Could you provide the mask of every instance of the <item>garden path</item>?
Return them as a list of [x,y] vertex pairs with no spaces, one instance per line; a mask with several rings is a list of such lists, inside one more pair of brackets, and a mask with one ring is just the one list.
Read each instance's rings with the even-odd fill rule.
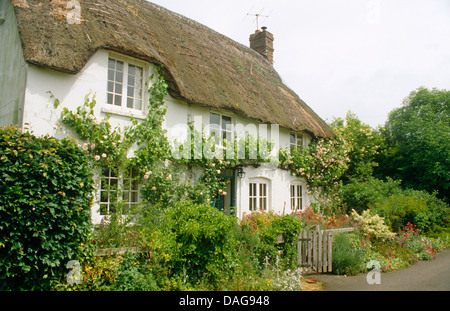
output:
[[305,278],[316,280],[324,283],[324,287],[326,291],[450,291],[450,250],[447,250],[437,255],[436,259],[429,261],[421,261],[414,265],[404,269],[381,274],[381,285],[369,285],[367,281],[367,274],[362,274],[355,276],[348,277],[344,276],[338,276],[330,274],[316,274],[305,276]]

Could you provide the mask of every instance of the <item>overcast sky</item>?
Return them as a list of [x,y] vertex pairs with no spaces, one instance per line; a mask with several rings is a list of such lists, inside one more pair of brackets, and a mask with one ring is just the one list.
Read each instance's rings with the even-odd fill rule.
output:
[[246,14],[259,14],[269,16],[260,18],[260,27],[266,25],[275,38],[274,66],[286,84],[326,121],[330,121],[335,117],[344,117],[349,110],[353,112],[364,122],[374,127],[384,124],[390,111],[401,106],[403,99],[420,86],[450,90],[450,0],[224,0],[150,0],[152,2],[197,21],[242,44],[249,46],[249,35],[256,30],[255,18]]

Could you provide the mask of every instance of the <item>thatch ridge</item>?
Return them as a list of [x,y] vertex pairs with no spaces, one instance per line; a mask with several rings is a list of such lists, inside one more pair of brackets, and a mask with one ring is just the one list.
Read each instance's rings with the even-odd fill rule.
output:
[[171,95],[191,103],[205,106],[230,110],[239,115],[257,120],[264,123],[272,123],[294,130],[305,130],[319,137],[330,137],[335,135],[323,120],[319,117],[291,90],[285,85],[269,61],[257,52],[195,21],[154,4],[143,0],[80,0],[82,25],[67,24],[66,15],[70,10],[66,8],[67,0],[14,0],[15,9],[26,61],[38,66],[72,74],[78,73],[97,50],[103,48],[136,57],[161,66],[168,81]]

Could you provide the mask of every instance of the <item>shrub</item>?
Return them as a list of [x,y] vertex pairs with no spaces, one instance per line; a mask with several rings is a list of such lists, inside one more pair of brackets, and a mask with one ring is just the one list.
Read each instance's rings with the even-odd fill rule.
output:
[[60,140],[50,137],[37,137],[12,127],[0,128],[0,289],[12,290],[48,289],[52,281],[63,278],[68,272],[66,265],[69,260],[77,260],[81,262],[90,255],[91,225],[91,207],[93,187],[92,173],[89,165],[87,154],[72,141],[66,139]]
[[387,197],[401,192],[400,181],[395,181],[389,178],[385,181],[370,177],[364,182],[357,180],[345,185],[342,190],[344,203],[347,207],[347,212],[350,213],[354,210],[360,214],[374,204]]
[[361,216],[354,210],[351,216],[354,221],[356,221],[358,230],[363,236],[368,237],[366,236],[372,237],[378,239],[385,240],[391,238],[395,235],[385,223],[383,218],[376,214],[374,214],[369,210],[364,211]]
[[365,271],[365,253],[364,249],[360,247],[359,242],[355,234],[342,233],[334,234],[333,245],[333,254],[332,261],[334,273],[340,275],[355,275]]
[[[255,212],[244,217],[240,222],[241,236],[245,238],[246,247],[251,247],[251,251],[254,255],[256,259],[260,264],[269,261],[273,263],[281,258],[281,264],[287,267],[293,267],[296,261],[296,247],[298,239],[298,235],[302,227],[301,221],[293,215],[288,215],[280,216],[273,213]],[[283,235],[284,239],[283,243],[278,242],[278,235]]]
[[[272,262],[276,261],[279,256],[281,260],[280,264],[284,267],[289,268],[293,268],[297,261],[297,245],[299,232],[301,231],[301,222],[292,215],[285,215],[283,216],[278,216],[266,227],[259,234],[259,243],[256,251],[259,261],[263,262],[267,259]],[[284,243],[278,243],[278,235],[283,234],[284,239]]]
[[153,251],[154,260],[163,266],[164,272],[173,276],[187,279],[194,284],[198,283],[204,278],[213,283],[225,274],[231,274],[237,259],[236,251],[237,243],[235,236],[236,219],[225,215],[212,207],[204,205],[198,205],[186,200],[168,208],[159,214],[154,214],[152,223],[140,222],[141,230],[147,247],[150,247]]
[[434,195],[429,194],[423,191],[407,190],[400,194],[396,194],[385,198],[373,204],[372,209],[387,219],[386,221],[394,231],[399,231],[409,223],[415,224],[421,232],[429,232],[433,227],[440,226],[445,226],[448,219],[448,213],[449,209],[447,204],[439,199]]

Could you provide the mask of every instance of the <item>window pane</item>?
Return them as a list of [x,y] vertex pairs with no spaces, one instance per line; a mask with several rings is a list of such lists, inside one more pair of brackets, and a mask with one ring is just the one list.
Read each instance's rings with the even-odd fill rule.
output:
[[122,92],[122,84],[120,83],[115,83],[115,90],[114,90],[116,94],[120,94],[121,96]]
[[228,131],[223,131],[222,136],[223,140],[233,141],[232,140],[232,132]]
[[123,83],[123,73],[121,72],[116,72],[115,81],[118,82]]
[[135,86],[135,80],[136,80],[134,75],[130,75],[129,73],[128,81],[128,85],[131,86]]
[[107,91],[112,93],[114,90],[114,83],[112,81],[108,81],[107,90]]
[[108,67],[109,69],[113,69],[114,71],[115,67],[115,60],[110,58],[109,57],[108,63]]
[[100,214],[101,216],[105,216],[108,215],[108,205],[106,204],[101,204],[100,207]]
[[109,196],[107,191],[101,191],[101,193],[100,202],[105,203],[109,202],[108,201],[108,198]]
[[112,105],[113,103],[113,94],[108,93],[107,96],[107,103]]
[[122,96],[120,95],[116,95],[114,101],[114,105],[119,106],[121,106]]
[[108,71],[108,80],[110,81],[114,81],[114,70],[110,69]]
[[295,144],[296,142],[296,135],[295,134],[291,134],[290,137],[290,142],[291,144]]
[[142,100],[135,100],[135,104],[134,109],[141,110],[142,110]]
[[297,138],[297,147],[299,147],[303,146],[303,136],[301,135],[300,134]]
[[222,119],[222,129],[225,130],[231,131],[231,117],[229,117],[223,116]]
[[121,72],[123,72],[124,63],[121,61],[116,61],[116,71]]
[[131,108],[130,109],[134,108],[133,105],[134,107],[134,103],[133,98],[128,97],[127,100],[127,108]]
[[129,65],[129,69],[128,69],[129,71],[128,72],[129,76],[134,76],[135,74],[135,68],[137,68],[133,65]]
[[210,124],[213,125],[218,125],[220,128],[220,115],[212,113],[210,115]]
[[131,194],[130,201],[128,202],[133,203],[139,203],[139,193],[137,192],[132,192]]

